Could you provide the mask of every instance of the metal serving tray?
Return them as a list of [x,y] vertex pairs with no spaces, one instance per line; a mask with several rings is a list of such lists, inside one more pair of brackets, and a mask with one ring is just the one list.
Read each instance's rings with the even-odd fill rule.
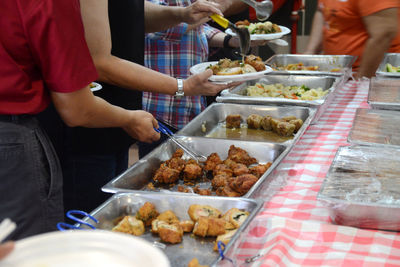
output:
[[[351,76],[351,72],[352,66],[356,59],[356,57],[349,55],[309,55],[287,54],[278,54],[273,56],[266,61],[266,64],[272,67],[272,68],[283,67],[289,64],[294,64],[302,62],[306,66],[319,66],[320,71],[303,71],[274,70],[272,74],[278,73],[285,74],[317,75],[345,76],[346,79]],[[331,70],[335,68],[339,68],[342,70],[339,72],[332,72]]]
[[351,130],[348,136],[348,140],[350,143],[363,145],[396,146],[400,146],[400,132],[399,128],[400,122],[400,112],[396,111],[367,109],[357,109],[354,122]]
[[[171,209],[177,215],[180,220],[191,220],[187,213],[189,206],[193,204],[209,205],[213,207],[218,208],[221,212],[225,212],[231,208],[238,208],[248,211],[250,215],[238,230],[226,247],[225,250],[227,253],[238,237],[241,231],[243,231],[258,212],[262,206],[262,201],[240,198],[221,198],[206,196],[175,194],[145,194],[123,193],[114,195],[90,214],[100,221],[96,226],[99,229],[111,230],[114,225],[115,219],[121,216],[130,215],[134,215],[145,202],[152,202],[160,213]],[[165,249],[163,250],[169,259],[171,266],[177,267],[180,266],[187,266],[191,259],[196,257],[201,264],[215,266],[220,259],[219,254],[213,250],[215,237],[208,237],[204,238],[198,237],[194,237],[189,233],[185,233],[181,244],[167,244]],[[158,235],[154,235],[148,230],[141,237],[150,242],[161,242]],[[84,221],[92,223],[87,217]],[[82,227],[88,228],[83,225]]]
[[400,78],[400,71],[399,73],[395,73],[387,72],[386,69],[386,64],[388,63],[395,67],[400,66],[400,53],[386,53],[376,72],[376,75],[379,76],[396,78]]
[[[273,143],[291,144],[292,143],[299,139],[311,122],[315,114],[315,109],[312,109],[304,107],[282,106],[271,106],[249,105],[215,103],[211,105],[177,133],[177,135],[188,136],[235,139],[251,141],[259,141]],[[231,130],[224,127],[226,116],[231,114],[237,114],[241,115],[244,122],[249,115],[256,114],[263,116],[269,115],[275,118],[280,118],[288,116],[295,116],[303,120],[303,125],[292,139],[281,137],[275,134],[271,136],[256,136],[247,132],[247,128],[241,128],[240,132],[228,132]]]
[[390,147],[362,146],[339,147],[331,166],[320,190],[317,198],[329,208],[331,217],[336,223],[356,227],[400,231],[400,149]]
[[[271,166],[259,179],[253,186],[243,197],[250,197],[264,181],[289,151],[289,147],[284,145],[277,144],[223,139],[218,139],[195,137],[184,137],[176,136],[180,141],[201,154],[207,156],[214,152],[218,153],[222,160],[227,157],[230,145],[234,145],[248,151],[249,155],[256,158],[258,162],[264,164],[268,162],[273,162]],[[126,171],[105,185],[102,190],[109,193],[124,192],[136,192],[151,191],[147,186],[152,180],[153,175],[159,167],[161,163],[169,159],[178,147],[170,140],[169,139],[133,165]],[[152,191],[170,192],[178,192],[177,184],[173,187],[168,189],[157,188]],[[211,188],[211,183],[209,182],[197,183],[202,188]]]
[[369,92],[368,97],[368,102],[372,108],[380,109],[395,110],[400,110],[400,79],[394,79],[372,78],[370,82]]

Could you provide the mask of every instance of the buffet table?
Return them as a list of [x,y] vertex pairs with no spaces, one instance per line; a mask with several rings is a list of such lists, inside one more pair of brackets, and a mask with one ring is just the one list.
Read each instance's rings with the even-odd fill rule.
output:
[[[290,152],[277,168],[270,178],[270,183],[266,184],[257,197],[265,201],[263,208],[260,212],[241,235],[239,240],[226,256],[234,261],[237,266],[395,266],[400,265],[400,236],[397,232],[368,230],[336,225],[332,223],[327,208],[317,201],[317,194],[339,146],[348,145],[347,137],[353,123],[354,116],[357,108],[368,108],[367,100],[369,81],[350,81],[337,91],[334,99],[317,123],[309,127]],[[220,266],[233,266],[229,260],[222,260]]]

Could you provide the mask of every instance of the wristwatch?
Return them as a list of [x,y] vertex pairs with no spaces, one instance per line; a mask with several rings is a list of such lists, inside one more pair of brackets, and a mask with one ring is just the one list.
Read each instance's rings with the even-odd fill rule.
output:
[[229,42],[232,37],[233,36],[228,34],[226,35],[225,35],[223,43],[223,47],[226,48],[232,48],[229,44]]
[[177,81],[177,90],[175,94],[176,99],[177,98],[180,98],[184,96],[183,84],[183,80],[178,78],[176,79]]

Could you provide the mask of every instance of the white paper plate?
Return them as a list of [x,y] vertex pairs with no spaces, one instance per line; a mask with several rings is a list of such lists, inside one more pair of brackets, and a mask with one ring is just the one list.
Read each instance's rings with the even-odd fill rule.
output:
[[[251,73],[244,74],[230,75],[212,75],[209,79],[210,81],[219,82],[231,82],[252,80],[260,78],[264,76],[265,74],[273,71],[271,67],[266,66],[266,69],[263,71]],[[190,72],[193,74],[197,74],[205,71],[208,66],[213,65],[218,63],[218,61],[214,61],[210,62],[206,62],[195,65],[190,68]]]
[[0,267],[72,267],[90,266],[103,267],[141,267],[145,266],[160,267],[170,267],[169,261],[162,251],[154,247],[148,242],[140,238],[125,234],[99,230],[76,230],[78,231],[54,232],[48,233],[30,237],[16,242],[16,246],[13,252],[0,263]]
[[[282,31],[278,33],[262,34],[250,34],[251,40],[272,40],[279,39],[285,35],[289,34],[292,31],[288,28],[283,26],[279,26],[281,30]],[[236,35],[229,27],[228,29],[226,29],[225,33],[233,36],[237,36]]]
[[102,88],[102,87],[99,83],[93,82],[92,81],[91,86],[95,86],[90,88],[92,92],[95,91],[101,90]]

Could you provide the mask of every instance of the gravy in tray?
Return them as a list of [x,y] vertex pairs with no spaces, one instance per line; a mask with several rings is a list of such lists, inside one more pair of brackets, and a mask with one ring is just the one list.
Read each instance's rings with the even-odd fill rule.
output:
[[288,140],[293,139],[293,136],[287,137],[280,136],[274,132],[270,131],[266,131],[259,129],[250,129],[246,127],[236,128],[227,128],[223,125],[219,125],[213,129],[210,133],[205,136],[208,137],[216,138],[237,139],[244,139],[252,141],[265,141],[269,142],[282,143]]

